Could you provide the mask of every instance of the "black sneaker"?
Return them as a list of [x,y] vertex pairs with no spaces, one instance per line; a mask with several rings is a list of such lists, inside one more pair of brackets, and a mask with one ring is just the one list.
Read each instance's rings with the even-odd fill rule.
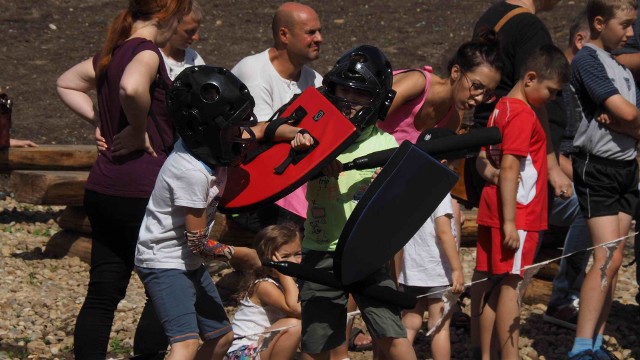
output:
[[543,316],[543,321],[550,323],[572,330],[576,330],[579,309],[578,304],[578,298],[572,302],[568,304],[562,305],[558,307],[549,307]]
[[619,358],[617,357],[603,346],[600,347],[600,348],[594,351],[593,352],[593,357],[591,357],[595,360],[619,360]]
[[592,360],[597,358],[593,357],[593,353],[591,349],[589,349],[580,352],[572,356],[567,357],[570,360]]

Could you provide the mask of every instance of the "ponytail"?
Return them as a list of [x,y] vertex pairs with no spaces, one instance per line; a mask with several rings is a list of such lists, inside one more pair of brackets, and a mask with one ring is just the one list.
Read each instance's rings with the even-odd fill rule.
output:
[[119,13],[110,24],[107,34],[107,38],[101,50],[96,70],[96,77],[99,82],[111,60],[113,51],[114,49],[130,36],[133,24],[132,14],[129,9],[127,9],[119,12]]
[[129,5],[127,9],[121,10],[110,24],[107,33],[107,38],[100,52],[98,63],[96,69],[96,77],[99,82],[103,76],[107,68],[110,63],[114,49],[125,41],[131,34],[134,22],[140,20],[144,21],[155,20],[160,24],[163,24],[178,16],[183,17],[191,12],[192,0],[129,0]]

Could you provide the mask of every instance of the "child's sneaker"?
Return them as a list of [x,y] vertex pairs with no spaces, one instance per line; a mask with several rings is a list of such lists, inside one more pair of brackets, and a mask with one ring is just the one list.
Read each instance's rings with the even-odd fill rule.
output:
[[549,307],[543,316],[543,321],[550,323],[572,330],[576,330],[579,309],[578,302],[578,298],[572,302],[567,304],[556,307]]
[[591,357],[595,360],[619,360],[618,357],[617,357],[603,346],[600,347],[600,348],[594,351],[593,352],[593,357]]

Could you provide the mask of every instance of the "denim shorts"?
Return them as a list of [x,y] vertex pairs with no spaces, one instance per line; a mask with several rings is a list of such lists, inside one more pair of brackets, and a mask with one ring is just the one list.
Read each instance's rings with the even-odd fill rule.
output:
[[221,300],[214,283],[203,265],[194,270],[162,269],[136,267],[137,272],[144,285],[149,298],[162,324],[171,344],[183,341],[195,339],[209,340],[217,338],[231,331],[231,327]]

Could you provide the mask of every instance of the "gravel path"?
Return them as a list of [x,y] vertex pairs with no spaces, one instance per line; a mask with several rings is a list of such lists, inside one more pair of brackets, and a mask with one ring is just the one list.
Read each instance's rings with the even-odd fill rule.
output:
[[[73,257],[58,259],[47,258],[42,254],[50,236],[60,229],[53,220],[61,213],[62,207],[49,207],[20,204],[9,198],[0,201],[0,349],[0,359],[72,359],[73,335],[74,322],[85,295],[88,276],[88,265]],[[621,359],[640,359],[640,310],[634,299],[637,289],[634,277],[635,266],[622,269],[619,275],[618,287],[605,337],[606,346]],[[546,308],[545,304],[525,305],[522,315],[521,353],[522,359],[564,359],[573,339],[573,332],[542,322],[542,316]],[[126,298],[119,305],[112,330],[110,345],[110,357],[116,359],[126,359],[130,352],[136,323],[145,300],[143,287],[135,275],[129,286]],[[456,359],[470,359],[470,338],[468,328],[452,329],[453,354]],[[415,345],[419,359],[431,359],[428,342],[424,336],[419,336]],[[464,248],[463,253],[466,279],[469,280],[474,260],[475,249]],[[351,353],[351,359],[371,359],[371,352]],[[628,240],[625,264],[631,260],[632,240]],[[469,312],[468,299],[463,311]],[[229,314],[235,310],[229,307]]]

